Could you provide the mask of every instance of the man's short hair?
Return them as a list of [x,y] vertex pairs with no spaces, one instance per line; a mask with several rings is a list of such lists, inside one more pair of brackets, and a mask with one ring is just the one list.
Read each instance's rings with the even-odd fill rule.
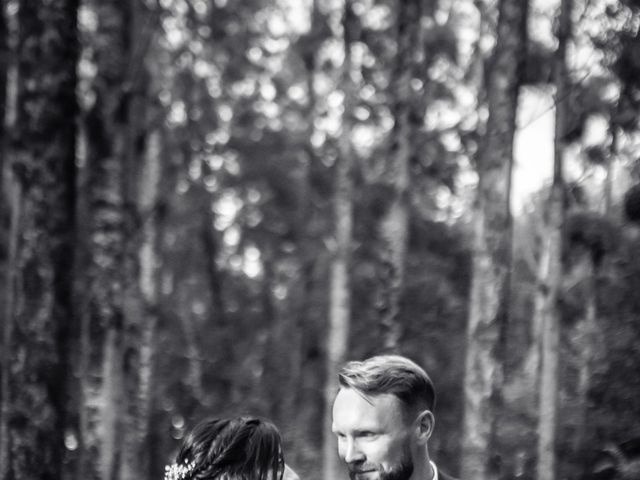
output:
[[435,391],[432,381],[424,369],[408,358],[397,355],[379,355],[360,361],[352,361],[345,364],[340,370],[338,374],[340,386],[356,390],[366,395],[392,394],[398,398],[410,409],[428,410],[433,411],[436,399]]

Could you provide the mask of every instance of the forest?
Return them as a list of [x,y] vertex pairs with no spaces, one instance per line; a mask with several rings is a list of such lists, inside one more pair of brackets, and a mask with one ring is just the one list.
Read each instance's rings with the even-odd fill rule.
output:
[[306,480],[346,479],[330,429],[330,410],[341,362],[384,352],[399,352],[422,364],[433,379],[438,396],[430,455],[442,468],[464,480],[640,480],[640,82],[640,0],[1,0],[0,44],[0,478],[4,480],[160,480],[186,433],[202,418],[253,413],[273,420],[283,434],[286,461]]

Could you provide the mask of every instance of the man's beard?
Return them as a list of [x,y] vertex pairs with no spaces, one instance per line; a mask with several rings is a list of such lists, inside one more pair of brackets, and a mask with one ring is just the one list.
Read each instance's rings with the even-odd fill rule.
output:
[[[378,480],[409,480],[414,470],[414,465],[411,456],[408,451],[405,453],[398,463],[394,465],[388,470],[384,470],[380,464],[373,468],[378,472]],[[358,479],[356,471],[350,470],[349,475],[351,480],[356,480]],[[359,467],[358,470],[367,470],[368,468]]]

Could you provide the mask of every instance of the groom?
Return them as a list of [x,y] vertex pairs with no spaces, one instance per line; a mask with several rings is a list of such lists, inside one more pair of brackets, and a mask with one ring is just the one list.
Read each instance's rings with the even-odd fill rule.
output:
[[435,390],[429,376],[420,366],[405,357],[394,355],[380,355],[361,361],[353,361],[344,365],[338,374],[340,387],[334,401],[332,429],[338,440],[339,457],[347,463],[351,480],[454,480],[439,470],[429,457],[428,442],[434,427]]

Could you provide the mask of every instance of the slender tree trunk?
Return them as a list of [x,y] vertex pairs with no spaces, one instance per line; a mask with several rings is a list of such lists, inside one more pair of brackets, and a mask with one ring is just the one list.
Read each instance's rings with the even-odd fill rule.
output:
[[[284,391],[284,383],[282,375],[284,368],[283,358],[287,353],[289,347],[282,349],[283,334],[286,328],[285,319],[286,312],[282,312],[274,300],[273,290],[277,280],[277,256],[267,244],[262,250],[262,257],[263,275],[261,289],[261,310],[266,332],[266,340],[262,348],[262,364],[264,368],[262,375],[256,378],[253,386],[256,398],[260,397],[260,392],[267,388]],[[280,400],[273,396],[264,400],[269,416],[276,421],[281,421],[276,416],[278,412],[276,406]]]
[[22,1],[18,15],[19,30],[18,43],[18,82],[15,126],[10,157],[14,188],[12,197],[11,254],[4,334],[3,364],[6,368],[3,373],[1,472],[4,478],[29,478],[56,479],[62,477],[64,454],[64,433],[67,422],[69,368],[67,354],[74,322],[71,294],[75,225],[75,144],[77,104],[75,96],[78,47],[76,20],[78,4],[74,0],[47,2]]
[[120,158],[99,153],[90,166],[91,216],[89,253],[91,258],[91,263],[88,269],[88,310],[83,319],[82,344],[85,369],[82,373],[84,403],[83,408],[82,431],[84,454],[84,463],[81,467],[81,478],[110,479],[116,474],[116,467],[120,452],[119,447],[121,428],[123,392],[122,362],[123,328],[123,280],[120,274],[124,259],[124,221]]
[[127,111],[126,152],[123,159],[123,196],[125,204],[124,246],[123,311],[124,339],[122,365],[123,370],[122,437],[118,469],[120,480],[135,480],[148,478],[152,459],[148,456],[148,440],[150,424],[151,392],[156,331],[158,321],[159,241],[160,217],[158,208],[160,183],[162,178],[162,139],[158,130],[148,131],[154,112],[150,102],[153,81],[145,63],[145,56],[154,33],[151,20],[152,14],[147,12],[143,2],[126,0],[121,8],[129,18],[123,27],[128,29],[128,46],[124,90],[130,99],[122,105]]
[[540,338],[541,345],[540,354],[539,415],[538,430],[538,462],[537,479],[542,480],[550,480],[555,478],[555,437],[557,417],[557,403],[559,348],[559,323],[558,300],[561,272],[560,256],[561,240],[561,230],[564,214],[562,203],[562,189],[554,186],[553,190],[557,190],[552,196],[549,206],[549,231],[543,243],[544,252],[541,262],[546,261],[547,265],[541,265],[541,272],[544,276],[539,281],[538,297],[536,301],[535,313],[540,315]]
[[309,359],[309,352],[313,351],[320,340],[316,333],[319,315],[325,316],[314,307],[313,296],[317,275],[322,269],[323,261],[318,255],[324,253],[313,230],[318,218],[317,197],[313,179],[320,167],[319,155],[312,141],[314,133],[318,99],[315,88],[317,72],[317,54],[324,40],[323,35],[324,19],[319,10],[319,0],[313,0],[311,7],[311,28],[306,37],[300,40],[306,42],[302,54],[305,67],[307,98],[306,110],[307,133],[306,154],[301,158],[300,173],[298,181],[298,204],[296,226],[296,239],[300,261],[297,280],[292,297],[295,301],[293,308],[292,330],[289,335],[292,346],[288,362],[289,367],[286,376],[285,399],[281,402],[280,417],[285,419],[283,435],[286,449],[294,455],[287,460],[296,466],[302,463],[304,448],[297,448],[303,445],[313,445],[318,439],[314,429],[307,428],[311,423],[318,424],[317,414],[325,415],[313,407],[317,402],[318,394],[324,386],[324,379],[316,374],[318,365]]
[[413,108],[415,104],[420,104],[410,83],[416,76],[417,66],[425,60],[421,47],[421,21],[423,14],[422,2],[418,0],[408,0],[400,3],[397,21],[397,59],[393,75],[393,89],[395,96],[394,112],[395,122],[390,154],[383,181],[390,193],[389,203],[379,223],[379,246],[378,251],[380,259],[378,294],[376,301],[376,307],[382,332],[383,344],[386,350],[393,351],[397,349],[401,333],[401,326],[399,321],[400,303],[403,287],[409,227],[409,202],[410,162],[413,151],[413,141],[414,133],[421,125],[423,116]]
[[130,4],[116,0],[102,1],[97,6],[99,28],[96,34],[94,47],[97,63],[97,76],[93,87],[96,99],[87,119],[88,167],[88,211],[90,218],[88,226],[87,310],[83,316],[82,351],[84,369],[81,374],[84,403],[81,422],[82,426],[83,463],[80,467],[80,478],[110,480],[120,475],[125,417],[125,382],[123,356],[125,316],[124,311],[124,298],[126,262],[126,224],[125,217],[126,159],[129,152],[129,81],[127,77],[130,47],[129,36]]
[[487,88],[489,115],[483,143],[478,154],[478,191],[474,208],[474,235],[472,257],[473,271],[467,337],[467,350],[464,385],[465,407],[462,448],[463,454],[461,478],[492,479],[498,473],[490,471],[490,453],[496,451],[492,444],[501,396],[503,369],[503,340],[508,314],[509,280],[511,253],[512,222],[509,207],[513,158],[513,144],[520,77],[520,60],[525,57],[527,2],[513,0],[501,0],[499,4],[498,34]]
[[[184,349],[187,358],[188,366],[185,382],[189,387],[190,392],[194,400],[201,406],[204,402],[204,391],[202,382],[203,372],[203,357],[200,346],[198,332],[196,326],[196,320],[193,315],[189,315],[185,313],[181,317],[181,321],[186,344]],[[180,300],[183,304],[187,304],[186,300]]]
[[333,400],[337,391],[337,371],[340,365],[345,359],[348,341],[351,311],[351,294],[349,276],[353,222],[353,211],[352,196],[353,186],[352,173],[354,152],[351,145],[352,113],[352,99],[355,94],[352,73],[351,47],[356,35],[358,20],[352,9],[351,0],[345,0],[343,19],[343,38],[345,55],[342,70],[341,86],[344,92],[344,109],[342,119],[342,129],[339,141],[339,154],[335,166],[334,216],[335,228],[335,245],[330,266],[329,289],[329,321],[327,337],[325,399],[323,455],[323,479],[332,480],[341,477],[336,451],[335,439],[331,430]]
[[[185,337],[188,368],[186,381],[194,400],[201,406],[205,403],[205,393],[202,382],[203,376],[203,355],[195,317],[189,308],[181,317],[181,321]],[[187,87],[185,94],[185,105],[187,122],[181,146],[182,154],[183,168],[188,168],[194,160],[194,143],[199,140],[196,136],[197,128],[193,113],[198,102],[197,93],[197,84],[192,74],[185,78]],[[210,200],[205,187],[202,193],[205,197],[202,208],[210,208]],[[191,20],[195,15],[193,5],[189,2],[187,15]],[[179,289],[182,299],[187,293],[185,289]],[[189,58],[189,69],[193,69],[193,58]],[[211,263],[214,259],[210,258],[206,260],[211,268]],[[179,304],[187,305],[187,301],[179,301]],[[212,244],[205,244],[205,248],[212,247]],[[210,277],[210,282],[216,280]]]
[[161,262],[159,253],[161,230],[161,216],[158,206],[160,202],[160,186],[162,178],[162,146],[161,131],[155,130],[148,134],[145,153],[142,159],[143,164],[138,179],[138,197],[137,202],[139,216],[142,220],[142,233],[137,249],[137,263],[139,267],[137,291],[142,299],[139,311],[136,316],[139,320],[128,328],[128,363],[126,383],[128,387],[127,400],[128,406],[126,432],[126,447],[123,457],[121,479],[128,480],[148,478],[151,459],[148,455],[147,441],[149,434],[151,410],[151,390],[154,371],[155,343],[158,320],[158,287]]
[[7,478],[9,461],[8,419],[9,412],[9,399],[10,351],[13,321],[11,321],[15,294],[14,288],[15,282],[17,245],[18,235],[17,229],[20,213],[20,186],[7,180],[10,176],[7,158],[8,149],[7,134],[9,130],[7,107],[9,94],[8,87],[9,71],[10,67],[9,27],[6,15],[6,1],[0,2],[0,179],[0,201],[2,205],[0,209],[1,219],[8,213],[9,223],[9,228],[6,233],[9,240],[5,254],[6,260],[3,266],[3,278],[0,284],[2,299],[0,306],[2,313],[2,332],[0,354],[0,478]]
[[5,161],[6,129],[5,120],[6,116],[7,82],[10,65],[9,30],[6,15],[6,0],[0,1],[0,200],[4,199],[4,189]]
[[8,136],[15,128],[17,93],[17,67],[11,59],[12,50],[10,38],[16,38],[16,21],[10,22],[6,14],[6,0],[0,3],[2,10],[1,54],[2,69],[0,73],[2,82],[0,94],[2,105],[0,120],[0,197],[2,218],[9,218],[9,226],[6,232],[8,240],[2,283],[0,284],[2,299],[0,306],[2,313],[2,331],[0,361],[0,478],[6,478],[8,474],[10,442],[8,432],[9,410],[9,384],[11,352],[11,344],[13,321],[11,321],[16,292],[15,293],[18,228],[22,203],[21,187],[11,172],[11,163],[8,158],[9,146]]
[[[314,220],[314,191],[312,177],[316,162],[316,154],[311,141],[314,126],[316,99],[314,88],[315,66],[315,54],[307,63],[307,83],[308,99],[307,110],[308,132],[307,137],[309,141],[306,150],[307,155],[301,160],[298,194],[299,202],[296,214],[296,240],[300,261],[296,285],[293,284],[295,301],[293,307],[291,326],[291,331],[287,333],[290,345],[285,389],[288,393],[281,403],[279,415],[286,423],[288,418],[289,427],[293,431],[302,432],[306,429],[299,423],[301,384],[304,370],[305,352],[305,333],[308,322],[313,321],[311,307],[316,267],[318,261],[316,257],[319,248],[310,230],[311,224]],[[317,1],[313,0],[313,12],[317,10]],[[316,15],[312,15],[312,22],[317,22]]]
[[593,369],[593,363],[597,352],[596,341],[598,334],[597,311],[597,275],[598,269],[588,251],[584,260],[587,265],[584,274],[584,280],[586,284],[586,301],[583,319],[576,326],[579,330],[577,337],[579,364],[576,405],[577,415],[577,427],[575,432],[573,449],[577,459],[582,458],[582,449],[587,446],[587,435],[589,423],[588,412],[588,397]]
[[565,100],[569,90],[566,53],[567,45],[571,38],[571,24],[572,0],[562,0],[559,23],[558,40],[558,47],[554,61],[554,71],[556,86],[556,117],[554,151],[554,170],[552,187],[548,205],[548,223],[543,245],[544,249],[542,259],[548,261],[546,265],[541,265],[541,271],[547,274],[539,279],[540,288],[536,302],[536,313],[542,315],[537,322],[541,327],[541,364],[539,401],[537,480],[554,480],[556,473],[556,439],[557,419],[560,319],[558,300],[562,277],[562,229],[565,215],[563,169],[568,108]]
[[16,293],[17,263],[19,228],[22,204],[22,192],[21,185],[16,182],[6,194],[11,208],[9,236],[9,244],[7,254],[6,275],[4,288],[2,352],[0,398],[0,478],[9,478],[10,452],[9,424],[10,406],[10,394],[9,396],[11,366],[13,325],[13,316]]
[[205,188],[206,200],[202,207],[203,224],[202,233],[202,237],[206,259],[207,276],[209,281],[209,286],[211,298],[211,307],[212,315],[217,325],[224,325],[226,321],[223,283],[223,272],[219,269],[217,264],[219,249],[219,234],[214,227],[215,216],[211,208],[211,198]]

